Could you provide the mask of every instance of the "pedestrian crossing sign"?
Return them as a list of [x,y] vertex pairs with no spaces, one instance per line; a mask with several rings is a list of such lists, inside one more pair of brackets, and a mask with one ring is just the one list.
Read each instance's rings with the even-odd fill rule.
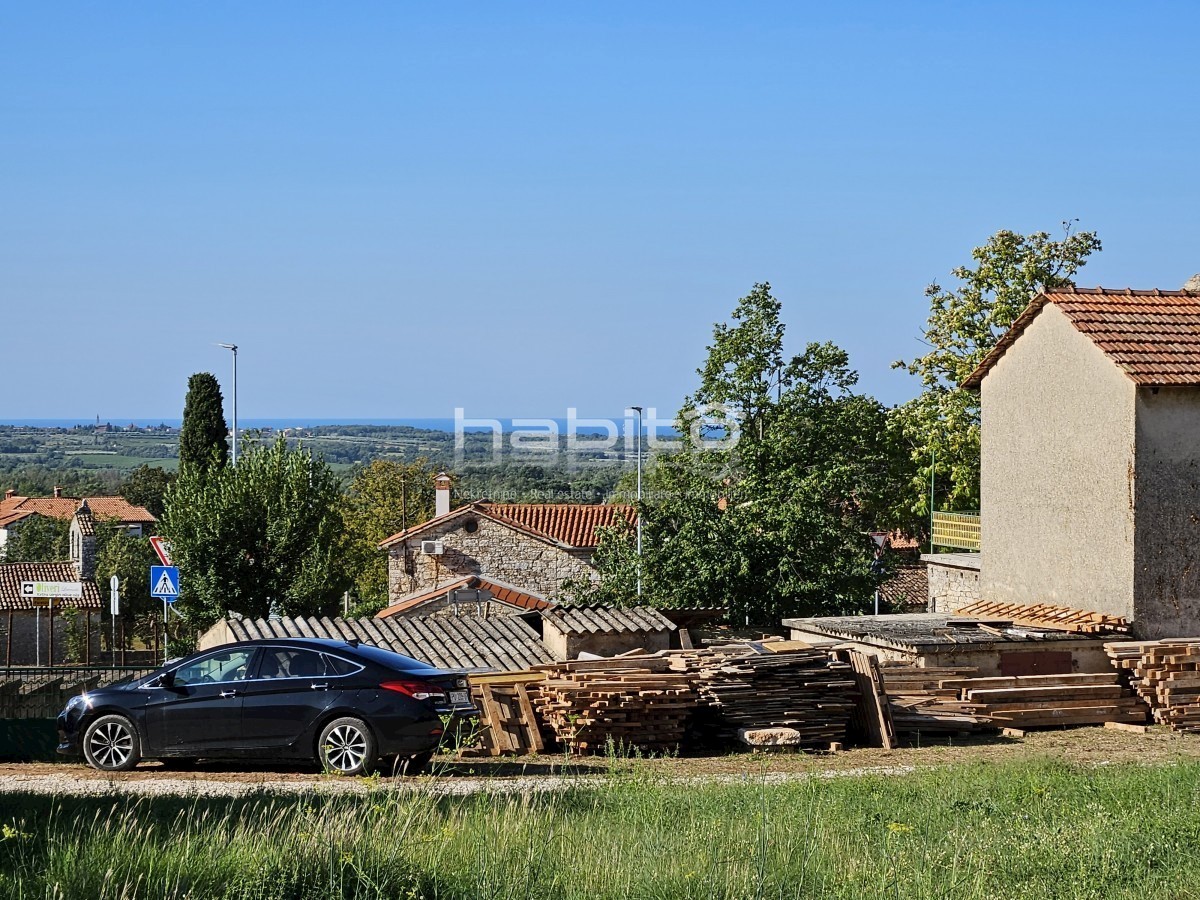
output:
[[150,592],[153,597],[160,598],[169,603],[173,603],[178,599],[179,591],[179,571],[177,567],[171,566],[152,566],[150,570]]

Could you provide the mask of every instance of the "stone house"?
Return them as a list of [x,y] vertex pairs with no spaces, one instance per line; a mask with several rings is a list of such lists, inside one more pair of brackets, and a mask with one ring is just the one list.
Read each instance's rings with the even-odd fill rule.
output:
[[390,605],[376,614],[376,618],[443,616],[459,616],[463,615],[487,618],[494,615],[522,615],[550,609],[553,605],[543,596],[496,579],[470,575],[452,581],[444,582],[426,591],[420,591]]
[[140,536],[152,527],[157,520],[146,508],[132,504],[121,497],[108,496],[84,498],[66,497],[56,486],[52,497],[37,498],[18,495],[8,489],[0,503],[0,552],[1,554],[10,534],[31,517],[38,516],[64,521],[71,520],[81,503],[86,503],[95,519],[114,522],[134,536]]
[[[67,662],[73,650],[79,658],[71,661],[86,663],[99,658],[99,627],[104,601],[95,580],[95,523],[86,500],[79,507],[71,521],[70,541],[71,557],[69,561],[37,563],[0,563],[0,656],[6,666],[53,665]],[[29,582],[54,582],[78,584],[81,597],[43,598],[28,596],[22,586]]]
[[437,479],[435,518],[385,539],[379,546],[388,553],[389,598],[393,607],[434,591],[438,597],[453,583],[474,575],[544,600],[553,600],[566,580],[596,577],[590,561],[598,543],[597,529],[634,521],[633,507],[613,505],[557,504],[510,504],[475,502],[450,510],[450,477],[442,475]]
[[1148,291],[1064,288],[1038,295],[963,385],[981,393],[982,414],[980,599],[984,601],[1055,604],[1127,617],[1139,636],[1150,638],[1200,633],[1200,291]]

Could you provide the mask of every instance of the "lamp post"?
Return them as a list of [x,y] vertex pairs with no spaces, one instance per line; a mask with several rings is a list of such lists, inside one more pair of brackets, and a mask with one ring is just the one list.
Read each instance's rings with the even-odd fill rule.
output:
[[636,591],[639,598],[642,593],[642,575],[641,568],[642,546],[642,512],[641,508],[642,494],[642,457],[641,450],[642,418],[643,408],[639,406],[629,407],[637,413],[637,429],[635,437],[635,450],[637,461],[637,480],[636,487],[637,513],[638,517],[636,527],[636,551],[638,560],[637,571],[637,584]]
[[237,355],[238,345],[229,343],[218,343],[217,346],[231,351],[233,359],[232,411],[232,464],[236,467],[237,459],[237,439],[238,435],[237,412]]

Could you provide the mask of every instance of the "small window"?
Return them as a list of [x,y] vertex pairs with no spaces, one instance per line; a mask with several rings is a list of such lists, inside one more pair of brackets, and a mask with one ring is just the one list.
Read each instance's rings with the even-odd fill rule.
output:
[[325,656],[326,663],[328,668],[328,674],[335,676],[345,676],[361,670],[362,667],[339,658],[331,656]]
[[463,528],[468,534],[473,534],[478,531],[479,525],[478,520],[474,518],[469,518],[465,520]]
[[278,648],[265,651],[258,678],[265,679],[302,678],[321,677],[325,675],[325,665],[321,654],[306,650],[294,650]]

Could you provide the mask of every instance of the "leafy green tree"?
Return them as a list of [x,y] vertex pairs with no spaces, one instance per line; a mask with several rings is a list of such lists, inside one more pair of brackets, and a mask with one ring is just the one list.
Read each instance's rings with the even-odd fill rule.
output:
[[228,428],[223,413],[223,398],[217,378],[210,373],[196,373],[189,378],[179,442],[180,469],[192,468],[204,475],[211,469],[224,469],[228,459]]
[[890,427],[895,440],[908,447],[916,469],[901,511],[916,515],[921,522],[928,516],[930,475],[935,475],[936,506],[956,510],[979,509],[980,408],[978,395],[958,386],[975,369],[1038,292],[1068,285],[1094,252],[1101,250],[1101,242],[1094,232],[1074,232],[1066,222],[1063,239],[1054,241],[1046,231],[1025,235],[1001,230],[971,252],[975,266],[960,266],[951,271],[958,284],[949,290],[934,282],[924,292],[930,303],[930,314],[922,336],[930,350],[912,361],[895,363],[921,379],[922,395],[897,410]]
[[181,586],[178,607],[195,629],[207,628],[229,610],[257,618],[275,612],[288,616],[333,613],[348,581],[338,561],[342,535],[340,481],[327,464],[304,449],[290,449],[282,436],[272,445],[251,450],[233,467],[215,468],[205,475],[196,467],[185,468],[168,491],[161,531],[172,544],[173,559],[180,568]]
[[165,509],[165,496],[170,484],[174,481],[175,475],[159,467],[144,464],[131,471],[123,481],[120,491],[122,497],[132,504],[142,506],[157,518],[161,517]]
[[3,562],[52,562],[68,560],[70,556],[69,535],[70,522],[36,514],[26,518],[10,528],[3,555]]
[[344,529],[344,563],[348,572],[352,573],[354,590],[359,602],[358,610],[362,615],[371,614],[386,605],[388,598],[388,564],[386,555],[378,546],[381,541],[407,527],[431,519],[434,508],[434,470],[425,459],[410,463],[387,460],[377,460],[357,470],[341,503],[341,512]]
[[120,579],[121,602],[121,617],[127,637],[135,634],[148,642],[153,639],[151,622],[161,610],[161,602],[150,595],[149,575],[150,567],[159,563],[147,537],[133,536],[123,529],[114,529],[98,546],[96,578],[103,590],[114,574]]
[[[886,441],[887,410],[875,400],[855,391],[857,380],[844,351],[831,344],[809,344],[800,355],[786,357],[781,308],[767,284],[759,284],[735,308],[732,324],[717,324],[698,388],[679,416],[679,431],[688,435],[681,450],[658,456],[651,474],[652,488],[642,506],[644,547],[641,563],[643,601],[661,605],[727,606],[735,620],[767,625],[783,616],[853,611],[865,608],[879,577],[871,572],[873,545],[865,533],[878,526],[908,477],[905,458]],[[629,600],[631,558],[628,535],[604,535],[595,560],[601,574],[599,585],[579,591],[580,597]]]

